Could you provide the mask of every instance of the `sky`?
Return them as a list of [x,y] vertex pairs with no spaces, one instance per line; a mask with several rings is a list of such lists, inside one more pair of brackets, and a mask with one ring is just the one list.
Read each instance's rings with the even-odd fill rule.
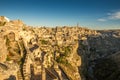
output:
[[94,29],[120,29],[120,0],[0,0],[0,16],[5,16],[12,20],[20,19],[21,20],[26,24],[32,26],[44,26],[48,27],[65,26],[76,26],[78,22],[79,24],[79,26],[86,27]]

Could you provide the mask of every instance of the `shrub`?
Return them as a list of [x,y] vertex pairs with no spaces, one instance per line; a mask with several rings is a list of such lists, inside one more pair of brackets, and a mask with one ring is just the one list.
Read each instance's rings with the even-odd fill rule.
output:
[[41,40],[41,44],[46,44],[44,45],[48,44],[48,41],[44,40]]
[[0,26],[4,26],[6,23],[7,22],[0,22]]
[[11,59],[10,60],[9,56],[7,56],[6,61],[10,61]]
[[71,47],[69,46],[68,46],[64,48],[65,53],[64,51],[64,56],[67,57],[71,52]]

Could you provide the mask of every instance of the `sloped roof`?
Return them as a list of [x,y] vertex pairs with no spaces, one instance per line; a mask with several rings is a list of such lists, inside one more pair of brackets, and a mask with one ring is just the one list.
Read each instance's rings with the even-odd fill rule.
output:
[[8,70],[8,67],[5,65],[1,63],[0,64],[0,68],[2,68],[4,70]]

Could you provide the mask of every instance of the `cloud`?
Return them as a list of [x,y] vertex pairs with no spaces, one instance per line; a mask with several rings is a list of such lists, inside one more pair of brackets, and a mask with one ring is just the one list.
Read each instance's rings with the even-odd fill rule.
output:
[[96,21],[104,22],[108,20],[105,19],[101,18]]
[[120,11],[117,12],[111,13],[110,13],[108,17],[108,19],[116,20],[120,20]]
[[100,18],[96,20],[102,22],[103,22],[111,20],[120,20],[120,11],[115,11],[117,12],[108,13],[107,12],[106,17]]

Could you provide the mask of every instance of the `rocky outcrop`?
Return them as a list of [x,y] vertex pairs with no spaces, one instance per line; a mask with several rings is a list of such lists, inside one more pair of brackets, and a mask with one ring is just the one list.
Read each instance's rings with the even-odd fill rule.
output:
[[87,76],[88,74],[88,79],[93,80],[93,79],[100,80],[112,80],[116,79],[119,80],[119,76],[116,75],[119,75],[119,70],[118,66],[120,66],[118,58],[119,58],[119,54],[120,54],[118,51],[120,51],[120,39],[118,35],[120,33],[116,33],[117,31],[116,29],[115,31],[113,30],[109,31],[100,31],[101,35],[97,36],[92,36],[88,37],[89,47],[90,45],[89,51],[89,55],[87,55],[88,61],[87,74],[88,72]]
[[8,23],[10,21],[7,17],[3,16],[0,16],[0,26],[5,26],[7,22]]
[[0,33],[0,45],[1,43],[0,50],[0,62],[2,62],[6,61],[8,53],[8,51],[6,45],[6,44],[3,33]]
[[9,53],[8,56],[10,59],[17,60],[17,58],[19,62],[20,61],[20,57],[21,51],[20,53],[20,48],[17,41],[15,39],[15,33],[13,32],[11,32],[7,35],[6,40],[6,45]]
[[120,56],[120,52],[116,52],[118,53],[113,53],[115,54],[111,55],[108,57],[104,59],[101,59],[99,62],[98,60],[95,66],[94,73],[94,74],[97,80],[115,80],[113,79],[118,80],[120,79],[120,59],[119,61]]

